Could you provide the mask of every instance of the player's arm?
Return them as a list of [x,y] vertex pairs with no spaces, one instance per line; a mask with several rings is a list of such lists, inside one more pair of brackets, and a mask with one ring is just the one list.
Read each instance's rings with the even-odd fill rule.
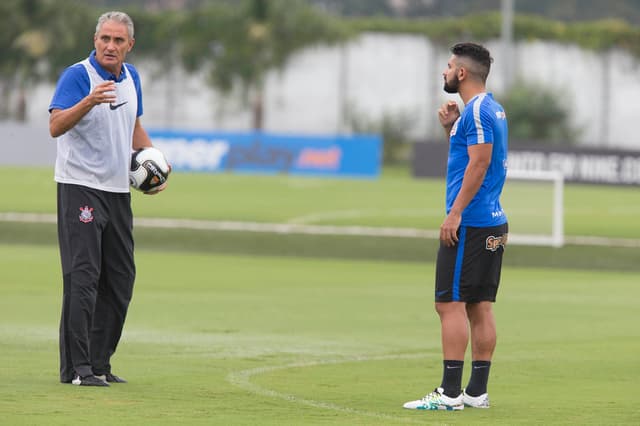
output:
[[134,84],[138,101],[137,103],[136,120],[134,125],[132,145],[133,150],[137,150],[153,146],[152,142],[147,132],[142,125],[140,118],[143,114],[143,106],[142,87],[139,74],[135,67],[130,64],[125,64],[132,77]]
[[471,145],[468,148],[469,162],[465,170],[462,185],[449,213],[440,228],[440,238],[449,248],[458,242],[457,231],[460,225],[462,213],[477,193],[481,186],[491,161],[493,144],[489,143]]
[[116,100],[115,89],[115,82],[106,82],[97,85],[93,91],[70,108],[64,109],[52,109],[50,114],[49,127],[51,136],[55,138],[65,133],[71,129],[95,106],[102,103],[111,103]]
[[132,146],[134,150],[138,150],[144,148],[152,146],[152,142],[148,134],[141,124],[139,116],[138,118],[137,116],[134,127],[133,134]]

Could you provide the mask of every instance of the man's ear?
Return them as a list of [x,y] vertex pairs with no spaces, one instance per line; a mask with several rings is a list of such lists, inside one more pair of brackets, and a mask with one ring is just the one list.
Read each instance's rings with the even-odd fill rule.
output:
[[467,72],[466,68],[462,67],[461,67],[459,68],[458,69],[458,80],[462,81],[462,80],[466,78]]

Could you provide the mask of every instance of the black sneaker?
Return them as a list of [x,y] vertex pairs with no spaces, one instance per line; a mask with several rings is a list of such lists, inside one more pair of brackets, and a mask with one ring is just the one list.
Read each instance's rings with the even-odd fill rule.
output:
[[111,373],[105,373],[107,374],[95,376],[98,378],[106,382],[111,383],[127,383],[127,381],[126,380]]
[[98,377],[92,375],[81,377],[78,375],[70,382],[74,385],[85,386],[93,386],[106,387],[111,386],[107,382],[102,380]]

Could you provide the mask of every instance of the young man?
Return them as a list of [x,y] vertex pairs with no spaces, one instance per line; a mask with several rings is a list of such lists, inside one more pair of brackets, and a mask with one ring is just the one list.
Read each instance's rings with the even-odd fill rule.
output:
[[[450,143],[447,173],[446,217],[440,228],[440,245],[436,267],[435,305],[441,324],[443,359],[443,377],[441,385],[422,399],[405,403],[403,408],[430,410],[461,410],[466,406],[481,408],[489,408],[487,384],[492,357],[496,343],[496,330],[492,307],[499,285],[503,252],[507,240],[508,226],[506,217],[499,200],[506,177],[507,151],[507,124],[505,111],[484,88],[492,60],[488,49],[473,43],[459,43],[451,48],[452,55],[444,72],[444,90],[448,93],[458,93],[466,106],[461,114],[455,101],[450,101],[439,108],[438,115]],[[471,339],[472,365],[471,377],[466,388],[461,388],[464,358],[470,335]]]
[[135,275],[132,228],[133,222],[130,200],[128,173],[132,151],[153,145],[139,118],[143,112],[140,80],[136,69],[123,61],[134,45],[134,29],[132,19],[123,12],[108,12],[99,17],[94,38],[94,50],[88,58],[66,69],[59,79],[50,107],[50,134],[57,139],[57,156],[55,168],[57,187],[58,233],[63,276],[63,298],[60,328],[60,382],[86,386],[105,386],[126,381],[111,373],[110,360],[119,342],[132,293]]

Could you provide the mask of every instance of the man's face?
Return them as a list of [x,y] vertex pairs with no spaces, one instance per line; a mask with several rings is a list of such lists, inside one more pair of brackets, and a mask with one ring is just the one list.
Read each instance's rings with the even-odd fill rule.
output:
[[102,26],[99,32],[94,35],[94,45],[96,52],[96,59],[101,66],[111,73],[118,75],[125,60],[127,53],[133,48],[134,40],[129,37],[126,25],[115,21],[106,21]]
[[447,63],[447,67],[443,73],[444,81],[444,91],[448,93],[458,93],[460,84],[460,81],[458,77],[458,66],[456,65],[455,56],[452,55]]

